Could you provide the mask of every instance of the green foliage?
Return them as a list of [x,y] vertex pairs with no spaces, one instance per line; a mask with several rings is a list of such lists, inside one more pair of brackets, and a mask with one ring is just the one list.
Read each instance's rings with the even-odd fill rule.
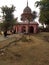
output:
[[33,13],[33,21],[37,16],[37,12],[35,11],[33,11],[32,15]]
[[6,7],[2,6],[1,8],[3,15],[3,20],[4,18],[3,25],[3,29],[6,30],[12,29],[13,25],[17,22],[16,21],[14,18],[13,12],[15,11],[15,7],[12,5],[11,7],[5,6]]
[[42,24],[46,24],[49,25],[49,0],[42,0],[38,1],[35,3],[37,8],[39,5],[40,9],[40,15],[39,20]]

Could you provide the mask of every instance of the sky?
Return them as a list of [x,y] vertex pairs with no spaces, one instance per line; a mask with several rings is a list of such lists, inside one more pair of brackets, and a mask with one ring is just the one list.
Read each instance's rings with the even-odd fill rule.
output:
[[[27,5],[27,0],[0,0],[0,7],[5,6],[6,5],[10,7],[10,6],[14,5],[16,7],[15,10],[14,14],[15,18],[18,17],[18,21],[20,21],[21,14],[22,14],[24,9]],[[39,16],[39,8],[37,8],[35,7],[35,3],[36,1],[40,1],[41,0],[28,0],[28,5],[31,9],[32,11],[36,11],[38,14]],[[1,12],[1,8],[0,11],[0,15],[2,15]],[[36,20],[38,23],[38,18]]]

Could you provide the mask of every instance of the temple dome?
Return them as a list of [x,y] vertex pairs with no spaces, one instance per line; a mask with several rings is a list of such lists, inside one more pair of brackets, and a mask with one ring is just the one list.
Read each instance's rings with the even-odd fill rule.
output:
[[31,13],[31,11],[30,7],[26,6],[28,7],[24,7],[26,8],[23,10],[23,13]]
[[21,20],[24,21],[28,20],[29,17],[30,21],[33,21],[33,16],[31,8],[28,6],[28,0],[27,1],[27,5],[24,9],[22,14],[21,15]]
[[27,5],[23,11],[23,13],[31,13],[31,9],[30,8],[28,5],[28,0],[27,1]]

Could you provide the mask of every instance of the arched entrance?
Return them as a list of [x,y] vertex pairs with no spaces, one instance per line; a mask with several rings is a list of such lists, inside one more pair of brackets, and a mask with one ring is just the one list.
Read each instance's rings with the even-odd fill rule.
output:
[[29,33],[34,33],[34,29],[33,26],[30,26],[29,29]]
[[24,26],[22,26],[22,33],[25,33],[26,31],[26,27]]

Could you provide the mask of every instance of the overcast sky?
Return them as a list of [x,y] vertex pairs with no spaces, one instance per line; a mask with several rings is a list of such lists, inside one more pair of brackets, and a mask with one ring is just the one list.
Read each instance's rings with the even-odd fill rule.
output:
[[[27,0],[0,0],[0,7],[7,5],[8,6],[14,5],[16,7],[16,11],[14,12],[15,17],[18,17],[19,19],[18,19],[20,21],[20,17],[23,12],[24,9],[27,6]],[[31,8],[32,11],[37,11],[37,13],[39,13],[39,8],[37,8],[35,7],[35,3],[36,1],[40,1],[40,0],[28,0],[28,5]],[[38,21],[38,19],[36,19]],[[1,15],[1,13],[0,14]],[[1,12],[1,11],[0,11]]]

